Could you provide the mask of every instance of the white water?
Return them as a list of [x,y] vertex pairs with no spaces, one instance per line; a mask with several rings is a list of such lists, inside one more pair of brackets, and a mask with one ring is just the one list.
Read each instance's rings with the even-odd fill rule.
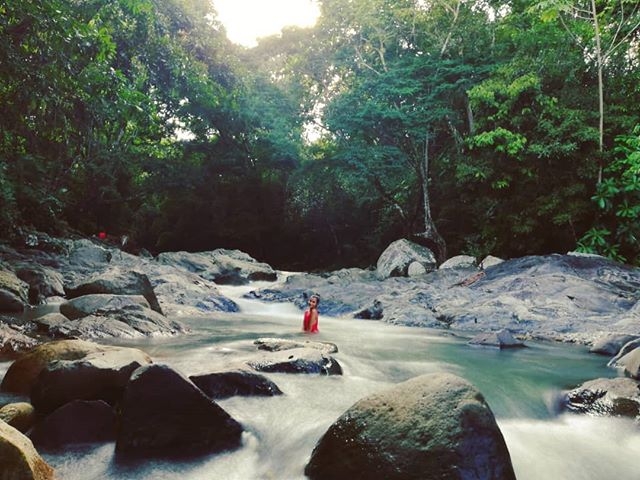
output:
[[[468,347],[465,338],[425,329],[394,326],[378,322],[320,316],[320,333],[311,339],[336,343],[340,352],[334,355],[343,367],[344,375],[330,377],[313,375],[267,374],[285,394],[267,399],[235,397],[218,403],[245,427],[242,449],[186,462],[149,461],[136,465],[119,465],[113,458],[114,444],[88,446],[60,454],[42,453],[62,480],[119,479],[145,480],[258,479],[296,480],[305,478],[303,471],[315,444],[335,419],[360,398],[393,384],[424,373],[450,371],[468,379],[482,391],[495,414],[506,441],[518,480],[635,480],[639,478],[640,431],[628,420],[554,414],[554,401],[559,391],[600,376],[616,376],[616,372],[605,367],[606,359],[588,354],[584,348],[568,345],[529,344],[530,348],[514,351]],[[213,315],[209,318],[189,320],[193,334],[172,339],[149,340],[135,344],[149,353],[156,362],[167,363],[187,375],[214,371],[256,351],[252,341],[261,337],[310,339],[300,331],[302,313],[291,305],[266,304],[239,298],[249,287],[225,287],[225,294],[237,300],[243,313]],[[1,374],[7,365],[0,365]]]

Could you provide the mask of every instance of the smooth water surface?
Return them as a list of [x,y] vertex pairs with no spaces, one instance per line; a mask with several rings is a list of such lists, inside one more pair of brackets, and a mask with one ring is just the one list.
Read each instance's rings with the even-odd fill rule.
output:
[[218,402],[246,429],[242,449],[186,462],[148,461],[135,465],[121,465],[113,459],[114,444],[88,446],[60,454],[42,452],[43,456],[56,470],[59,478],[66,480],[112,479],[179,480],[214,479],[305,479],[303,471],[315,444],[335,419],[360,398],[415,376],[434,372],[449,371],[468,379],[483,392],[497,419],[506,441],[519,480],[600,480],[607,477],[622,480],[639,478],[637,460],[640,456],[640,433],[631,421],[556,414],[558,393],[591,378],[615,376],[619,373],[606,367],[606,358],[588,354],[585,348],[572,345],[528,343],[528,348],[504,351],[467,345],[467,337],[440,331],[396,326],[374,321],[320,317],[320,334],[310,337],[300,332],[302,313],[291,305],[266,304],[239,298],[249,287],[225,287],[225,294],[237,299],[243,312],[187,320],[193,333],[182,337],[123,343],[145,349],[157,363],[168,363],[188,376],[225,368],[256,353],[254,339],[272,337],[333,342],[340,348],[335,357],[343,367],[343,376],[267,374],[285,394],[270,398],[232,398]]

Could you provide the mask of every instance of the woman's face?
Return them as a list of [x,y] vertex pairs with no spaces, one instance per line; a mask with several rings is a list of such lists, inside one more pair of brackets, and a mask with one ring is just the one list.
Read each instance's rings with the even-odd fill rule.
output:
[[316,308],[317,306],[317,299],[314,297],[313,297],[309,299],[309,304],[310,308]]

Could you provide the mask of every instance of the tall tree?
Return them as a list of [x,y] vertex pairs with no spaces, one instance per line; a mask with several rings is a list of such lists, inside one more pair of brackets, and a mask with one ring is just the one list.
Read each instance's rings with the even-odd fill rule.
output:
[[640,5],[637,1],[620,0],[546,0],[531,8],[540,9],[544,20],[558,20],[571,35],[575,45],[583,53],[586,64],[594,64],[597,72],[598,122],[600,162],[597,180],[599,184],[602,180],[604,151],[605,147],[605,69],[611,64],[616,53],[621,51],[623,56],[631,58],[635,55],[639,38],[640,20]]

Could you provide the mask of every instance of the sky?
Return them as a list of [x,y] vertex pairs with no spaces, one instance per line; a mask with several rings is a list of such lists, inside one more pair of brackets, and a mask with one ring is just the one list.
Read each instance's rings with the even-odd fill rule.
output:
[[258,38],[278,34],[284,26],[294,25],[306,27],[314,24],[319,14],[318,6],[314,0],[212,0],[218,14],[218,18],[224,25],[229,39],[233,42],[249,47],[255,46]]

